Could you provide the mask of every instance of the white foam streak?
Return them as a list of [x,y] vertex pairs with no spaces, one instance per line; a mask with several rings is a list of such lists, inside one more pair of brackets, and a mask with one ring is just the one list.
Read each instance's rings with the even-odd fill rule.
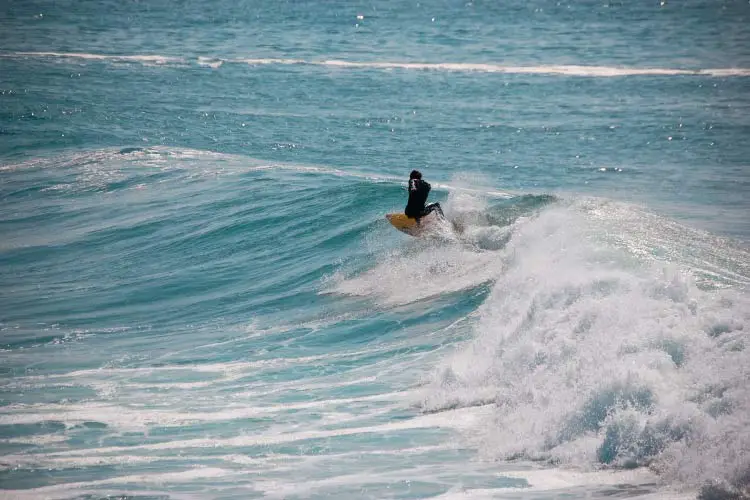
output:
[[473,72],[486,73],[574,76],[585,77],[661,76],[675,76],[684,75],[721,77],[738,76],[750,76],[750,68],[687,69],[665,68],[645,68],[618,66],[556,65],[522,66],[491,63],[458,63],[446,62],[438,63],[416,62],[358,61],[334,60],[312,60],[269,58],[250,58],[235,60],[252,65],[311,65],[345,69],[407,70],[416,71],[435,71],[469,73]]
[[56,444],[65,442],[68,438],[68,437],[62,434],[45,434],[41,435],[37,435],[22,437],[0,439],[0,443],[7,444],[21,444],[41,446],[51,444]]
[[107,455],[118,453],[129,453],[135,450],[150,450],[154,451],[192,449],[201,448],[216,448],[266,446],[282,444],[314,439],[325,439],[364,434],[380,434],[408,430],[431,428],[462,429],[475,425],[478,418],[486,415],[486,409],[479,410],[474,408],[442,412],[435,414],[415,417],[407,420],[392,422],[380,425],[334,429],[330,430],[316,430],[282,433],[268,433],[214,439],[204,438],[129,446],[122,446],[104,447],[93,450],[68,451],[48,454],[51,456],[74,456],[82,454],[89,456],[102,454]]
[[486,63],[409,63],[387,62],[354,62],[335,60],[330,60],[311,64],[345,68],[401,69],[408,70],[421,70],[459,72],[501,73],[512,74],[535,74],[592,77],[652,76],[700,75],[721,76],[750,76],[750,69],[716,69],[692,70],[661,68],[644,68],[600,66],[568,65],[516,66]]
[[615,66],[561,65],[554,64],[530,66],[493,63],[425,62],[377,61],[351,61],[334,59],[324,60],[311,60],[292,58],[228,58],[200,56],[194,59],[181,57],[157,55],[124,55],[65,52],[14,52],[1,54],[0,57],[11,58],[59,58],[104,61],[139,63],[151,65],[182,65],[191,63],[216,69],[227,63],[241,63],[256,66],[266,66],[270,65],[283,66],[301,65],[327,67],[338,69],[357,69],[427,71],[465,73],[491,73],[611,78],[633,76],[698,76],[721,77],[750,77],[750,68],[719,68],[697,69],[667,68],[651,68]]
[[89,60],[99,60],[119,62],[134,62],[159,65],[180,63],[184,63],[186,59],[176,57],[157,55],[112,55],[102,54],[80,53],[44,52],[18,52],[10,54],[3,54],[2,57],[10,57],[14,56],[25,57],[63,58],[69,58]]
[[184,483],[202,479],[212,479],[230,476],[238,473],[217,468],[205,467],[200,467],[179,472],[131,475],[100,480],[62,484],[22,490],[3,490],[4,498],[11,498],[21,500],[26,499],[51,498],[68,498],[73,490],[115,485],[161,485],[173,483]]
[[[644,469],[617,471],[608,471],[586,472],[560,469],[556,470],[545,469],[543,470],[503,471],[502,475],[506,477],[526,480],[530,486],[519,488],[499,488],[455,489],[434,498],[442,500],[457,500],[498,499],[507,498],[518,499],[520,494],[523,498],[531,497],[535,493],[544,493],[540,498],[558,498],[558,493],[561,498],[596,498],[619,497],[636,498],[640,500],[686,500],[695,498],[695,491],[678,492],[661,489],[646,494],[643,490],[653,489],[658,478]],[[643,488],[638,496],[634,496],[633,491],[639,487]],[[621,494],[617,494],[612,488],[622,488]],[[609,487],[605,494],[601,491],[603,487]]]
[[[183,412],[158,409],[134,408],[103,403],[85,403],[74,405],[53,404],[31,405],[17,405],[3,409],[12,413],[0,414],[0,425],[37,424],[50,421],[60,421],[70,425],[92,422],[106,423],[110,427],[118,428],[122,430],[144,428],[151,426],[170,427],[201,423],[237,420],[261,417],[286,412],[331,407],[336,405],[364,403],[371,401],[393,401],[397,394],[377,394],[377,395],[354,398],[328,399],[326,400],[253,407],[242,406],[225,408],[219,411],[208,412],[202,411]],[[338,418],[337,423],[345,422],[347,418]],[[381,413],[390,410],[387,408],[377,411]]]
[[246,58],[244,59],[235,59],[234,62],[240,62],[252,65],[288,65],[311,64],[316,64],[310,61],[299,59],[270,58]]
[[[452,446],[440,445],[409,448],[378,450],[359,450],[335,454],[302,455],[272,454],[260,456],[253,456],[242,454],[232,454],[211,456],[211,460],[219,460],[228,464],[241,465],[244,471],[265,471],[272,469],[277,472],[282,468],[297,469],[324,466],[337,462],[342,463],[364,457],[417,456],[454,449]],[[189,464],[199,463],[207,457],[200,455],[183,455],[175,456],[168,452],[164,454],[136,455],[122,453],[114,455],[100,455],[95,453],[91,456],[81,450],[77,455],[68,453],[62,456],[58,453],[29,453],[3,456],[0,460],[0,470],[10,470],[14,468],[29,468],[64,469],[90,467],[131,466],[157,463],[163,461],[177,461]]]
[[209,67],[213,69],[216,69],[222,66],[223,62],[222,60],[204,57],[200,56],[197,61],[200,66],[204,66]]

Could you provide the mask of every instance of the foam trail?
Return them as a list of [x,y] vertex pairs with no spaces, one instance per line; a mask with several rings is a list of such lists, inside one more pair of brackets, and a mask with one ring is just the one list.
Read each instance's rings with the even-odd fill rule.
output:
[[[130,454],[102,455],[88,456],[84,453],[68,456],[57,456],[53,453],[47,454],[41,453],[27,454],[5,455],[0,463],[0,470],[8,470],[16,467],[54,468],[59,469],[68,468],[94,467],[108,465],[131,465],[150,464],[166,460],[173,461],[178,460],[187,464],[197,464],[206,458],[200,455],[181,455],[177,457],[167,454],[134,455]],[[275,468],[280,467],[282,462],[290,461],[301,462],[314,465],[329,463],[333,461],[346,461],[364,456],[383,456],[387,457],[396,455],[417,456],[454,449],[454,446],[444,445],[431,446],[382,450],[360,450],[335,454],[301,456],[280,454],[256,457],[243,454],[218,455],[211,458],[232,464],[239,464],[252,467],[252,470],[260,470],[271,465]]]
[[334,59],[324,60],[311,60],[291,58],[227,58],[200,56],[196,58],[188,58],[159,55],[124,55],[65,52],[12,52],[0,54],[0,57],[11,58],[35,57],[44,58],[66,58],[120,62],[131,62],[155,65],[184,64],[194,64],[217,69],[226,63],[243,63],[256,66],[273,65],[281,66],[296,65],[318,66],[345,69],[405,70],[414,71],[438,71],[460,73],[488,73],[567,76],[608,78],[634,76],[678,76],[745,77],[750,76],[750,68],[707,68],[703,69],[667,68],[651,68],[619,66],[559,65],[554,64],[530,66],[493,63],[418,62],[380,61],[351,61]]
[[70,58],[90,60],[99,60],[119,62],[137,62],[141,63],[162,65],[167,64],[184,63],[187,61],[183,58],[170,56],[156,55],[112,55],[104,54],[82,53],[44,52],[17,52],[13,53],[0,55],[0,57],[34,57],[57,58]]
[[185,425],[198,422],[218,422],[245,419],[289,411],[296,411],[338,404],[348,404],[369,401],[386,401],[398,395],[394,394],[377,394],[379,395],[356,398],[344,398],[261,407],[237,407],[211,412],[201,411],[181,412],[177,411],[137,409],[101,403],[85,403],[77,405],[37,405],[29,408],[19,407],[10,407],[14,412],[10,414],[0,415],[0,425],[40,424],[51,421],[60,421],[70,425],[93,421],[105,423],[109,426],[121,429],[134,429],[156,425],[164,427]]
[[361,427],[348,427],[330,430],[314,430],[293,432],[289,433],[245,435],[228,438],[218,438],[214,439],[202,438],[127,446],[102,447],[95,450],[69,451],[48,454],[50,456],[67,456],[120,453],[136,450],[172,450],[187,449],[265,446],[289,443],[305,440],[334,438],[364,434],[378,434],[389,432],[418,429],[441,428],[457,429],[469,427],[480,417],[487,414],[475,409],[460,409],[454,411],[422,416],[399,422]]
[[178,472],[132,475],[100,480],[47,486],[25,490],[6,490],[3,494],[8,498],[20,499],[53,498],[69,498],[72,490],[81,490],[87,488],[115,485],[123,485],[134,484],[141,485],[148,484],[161,486],[165,483],[182,483],[202,479],[213,479],[226,477],[237,473],[219,468],[198,467],[190,470]]
[[[408,70],[427,70],[436,71],[459,72],[503,73],[512,74],[534,74],[595,77],[653,76],[700,75],[717,76],[750,76],[750,68],[702,69],[693,70],[685,69],[663,68],[647,68],[604,66],[565,65],[515,66],[487,63],[427,63],[405,62],[356,62],[337,60],[326,61],[310,61],[305,64],[312,64],[343,68],[401,69]],[[253,64],[261,64],[257,59],[244,61]],[[297,62],[284,62],[284,64],[294,64]]]

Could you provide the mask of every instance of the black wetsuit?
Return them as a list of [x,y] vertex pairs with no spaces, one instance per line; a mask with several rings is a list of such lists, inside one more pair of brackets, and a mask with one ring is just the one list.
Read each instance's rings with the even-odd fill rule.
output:
[[442,210],[438,202],[425,206],[431,187],[429,183],[421,179],[410,179],[409,184],[409,196],[407,205],[405,209],[405,214],[409,217],[418,219],[428,214],[436,209],[442,216]]

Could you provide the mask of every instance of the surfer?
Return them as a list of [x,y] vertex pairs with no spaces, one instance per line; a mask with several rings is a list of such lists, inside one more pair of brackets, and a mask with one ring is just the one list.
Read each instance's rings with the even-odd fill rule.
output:
[[416,219],[418,223],[421,218],[436,210],[440,216],[445,217],[440,204],[436,202],[428,205],[426,203],[431,188],[430,184],[422,179],[422,174],[417,170],[412,170],[410,174],[409,184],[408,188],[409,192],[409,196],[407,205],[405,209],[405,213],[408,217]]

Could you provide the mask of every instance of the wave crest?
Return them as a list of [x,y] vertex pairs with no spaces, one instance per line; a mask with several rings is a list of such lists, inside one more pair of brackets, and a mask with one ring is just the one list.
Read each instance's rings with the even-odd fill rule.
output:
[[345,69],[401,70],[414,71],[434,71],[468,73],[472,72],[487,73],[538,75],[547,75],[606,78],[634,76],[675,76],[744,77],[750,76],[750,68],[653,68],[618,66],[564,65],[556,64],[527,66],[496,63],[464,62],[366,61],[352,61],[333,59],[324,60],[269,57],[271,58],[231,58],[199,56],[194,58],[160,55],[126,55],[58,52],[12,52],[0,54],[4,58],[41,58],[78,59],[163,66],[168,65],[194,65],[218,69],[226,63],[239,63],[257,66],[268,65],[303,65]]

